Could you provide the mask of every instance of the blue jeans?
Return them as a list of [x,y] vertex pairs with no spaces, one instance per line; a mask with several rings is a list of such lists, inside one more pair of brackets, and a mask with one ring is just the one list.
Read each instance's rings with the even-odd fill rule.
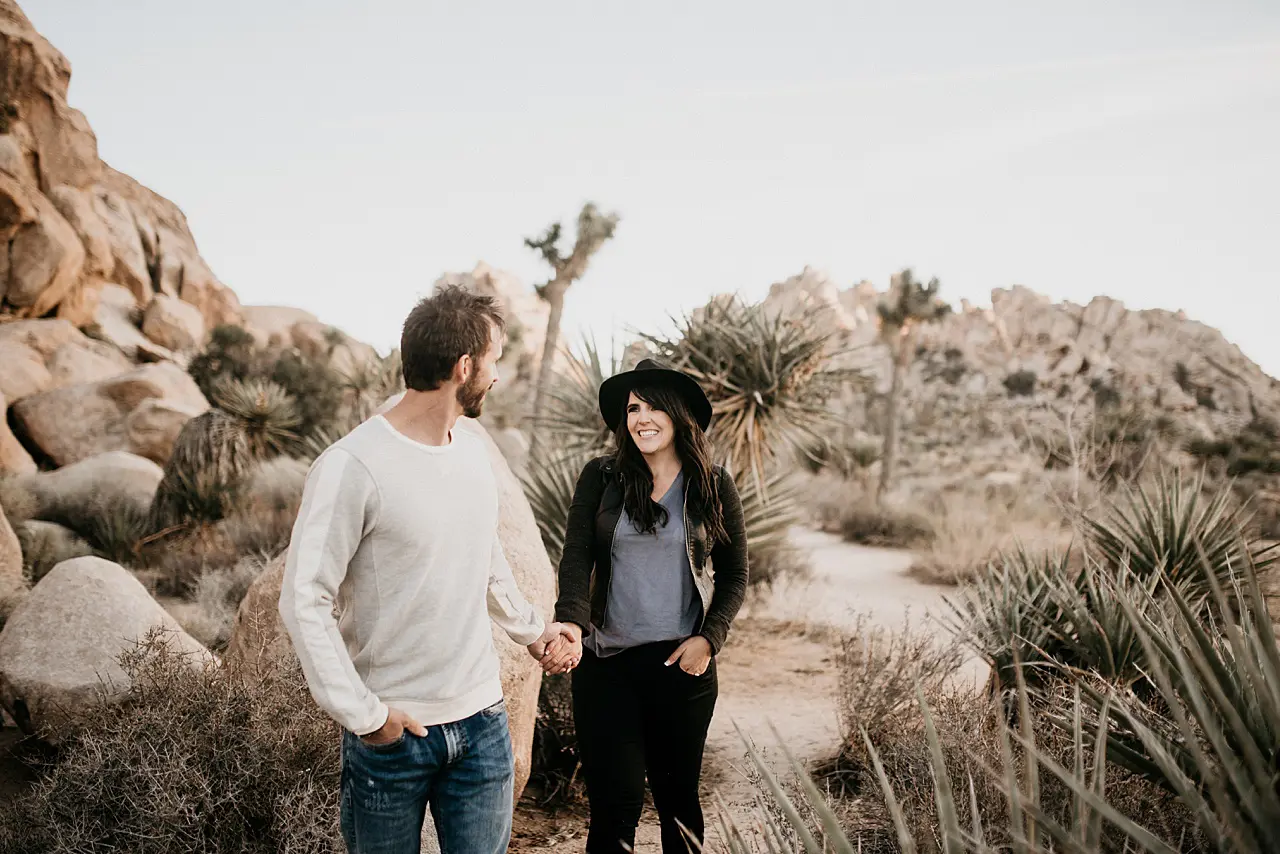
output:
[[372,747],[350,732],[344,732],[342,748],[341,829],[349,854],[419,854],[425,811],[430,806],[442,854],[505,854],[509,845],[512,822],[514,765],[505,704],[500,702],[461,721],[428,727],[426,738],[407,732],[396,742]]

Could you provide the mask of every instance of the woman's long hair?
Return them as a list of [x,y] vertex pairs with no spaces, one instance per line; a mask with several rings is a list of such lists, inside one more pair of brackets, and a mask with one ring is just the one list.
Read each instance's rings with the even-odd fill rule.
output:
[[[705,525],[711,542],[726,542],[728,538],[724,525],[723,510],[715,478],[711,443],[679,393],[665,386],[640,386],[632,391],[635,395],[653,408],[665,412],[671,419],[675,433],[674,446],[685,476],[690,508]],[[630,434],[626,412],[630,398],[624,404],[615,437],[617,449],[614,454],[615,466],[623,487],[625,511],[640,532],[653,533],[659,524],[666,526],[669,515],[666,509],[652,499],[654,484],[652,472]]]

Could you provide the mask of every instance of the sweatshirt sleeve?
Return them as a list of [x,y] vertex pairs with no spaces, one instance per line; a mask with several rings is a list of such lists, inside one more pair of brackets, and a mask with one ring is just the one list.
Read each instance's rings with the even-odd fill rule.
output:
[[487,598],[489,617],[515,642],[525,647],[538,640],[545,628],[544,622],[532,604],[527,600],[519,589],[499,538],[495,530]]
[[343,449],[331,448],[316,461],[307,477],[300,509],[292,532],[278,609],[296,650],[311,693],[318,705],[344,728],[360,736],[378,730],[387,720],[388,709],[363,682],[350,659],[333,613],[334,602],[350,562],[367,532],[371,529],[379,509],[378,489],[364,465]]

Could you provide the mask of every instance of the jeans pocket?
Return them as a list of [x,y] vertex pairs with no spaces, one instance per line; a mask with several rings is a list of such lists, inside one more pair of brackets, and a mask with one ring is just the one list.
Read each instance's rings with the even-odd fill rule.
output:
[[500,716],[506,712],[505,698],[481,710],[480,714],[485,717],[492,718]]
[[356,736],[355,741],[365,750],[375,753],[390,753],[394,752],[403,746],[405,742],[407,730],[401,733],[399,737],[389,743],[376,744],[368,743],[363,737]]

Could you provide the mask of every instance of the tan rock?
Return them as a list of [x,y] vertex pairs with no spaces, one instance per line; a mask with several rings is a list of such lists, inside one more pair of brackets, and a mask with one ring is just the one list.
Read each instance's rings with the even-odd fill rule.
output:
[[101,166],[97,153],[96,139],[82,114],[68,106],[66,98],[70,77],[70,65],[66,58],[37,33],[14,0],[3,0],[0,4],[0,54],[6,58],[6,98],[16,107],[19,118],[10,132],[21,132],[26,136],[30,150],[34,151],[40,186],[52,186],[65,183],[84,185],[95,180]]
[[42,472],[22,478],[18,484],[28,491],[36,501],[35,518],[42,521],[55,522],[78,531],[86,530],[87,522],[99,515],[105,506],[127,502],[143,513],[149,508],[163,475],[161,467],[151,460],[124,451],[112,451],[82,460],[52,471]]
[[30,347],[18,342],[0,339],[0,365],[5,366],[0,373],[0,393],[11,403],[50,388],[52,384],[52,378],[41,355]]
[[120,374],[131,367],[128,359],[107,345],[90,339],[64,319],[39,319],[0,324],[0,363],[5,367],[0,373],[0,390],[11,404],[30,395],[62,385],[96,380]]
[[193,666],[206,666],[214,661],[210,653],[183,630],[147,592],[140,582],[121,566],[95,557],[82,557],[60,563],[36,585],[0,631],[0,703],[26,733],[39,733],[54,744],[64,736],[66,725],[91,712],[96,703],[121,696],[129,687],[128,678],[118,659],[154,630],[161,631],[172,649],[188,657]]
[[[142,449],[134,445],[128,429],[128,416],[146,400],[155,398],[198,414],[208,409],[208,404],[190,376],[174,364],[160,363],[145,366],[108,380],[56,389],[25,397],[14,405],[13,411],[26,436],[58,465],[62,466],[113,450],[154,452],[161,445],[151,440]],[[164,463],[167,458],[158,458],[155,462]]]
[[189,265],[184,271],[184,280],[179,295],[183,300],[196,306],[201,312],[205,320],[206,329],[210,330],[222,324],[243,325],[244,320],[239,300],[232,290],[218,282],[201,260],[198,264]]
[[186,403],[152,398],[143,401],[125,418],[126,434],[131,451],[150,460],[167,461],[173,452],[178,435],[186,423],[207,409],[207,407],[196,407]]
[[168,350],[189,352],[198,349],[203,343],[205,335],[204,317],[197,307],[176,297],[161,293],[153,298],[144,315],[142,331],[149,339]]
[[152,285],[137,225],[127,202],[109,190],[98,188],[92,200],[94,210],[106,228],[111,248],[113,263],[109,279],[128,288],[140,303],[148,302],[152,295]]
[[110,235],[106,226],[94,207],[91,193],[66,184],[55,187],[49,191],[49,198],[80,239],[85,251],[84,275],[97,278],[107,278],[113,272],[114,266]]
[[10,242],[9,263],[9,282],[5,299],[10,305],[28,309],[33,316],[40,316],[51,310],[78,284],[85,258],[85,251],[76,233],[51,204],[41,196],[35,198],[39,219],[21,225]]
[[35,319],[0,324],[0,342],[17,342],[32,348],[46,359],[51,356],[67,343],[84,341],[85,337],[70,323],[64,320],[50,319]]
[[0,392],[0,478],[33,474],[38,469],[33,459],[13,434],[4,415],[7,411],[7,402],[4,395]]
[[301,309],[281,306],[242,306],[242,312],[245,327],[255,338],[260,346],[284,347],[292,345],[293,341],[292,328],[299,323],[319,323],[318,319],[311,313]]
[[51,377],[51,389],[103,380],[126,373],[135,366],[118,350],[108,345],[85,338],[80,341],[69,342],[58,349],[46,363]]
[[[456,429],[477,434],[485,441],[498,483],[500,508],[499,536],[520,589],[544,616],[550,616],[554,602],[554,575],[530,507],[518,481],[479,422],[461,418]],[[284,656],[294,656],[290,639],[279,618],[279,599],[284,570],[283,555],[262,572],[241,604],[224,662],[252,676]],[[525,649],[510,641],[504,633],[494,628],[494,643],[500,659],[503,690],[508,708],[516,768],[515,796],[517,800],[528,779],[535,721],[542,673]]]
[[130,359],[140,362],[174,361],[177,355],[152,341],[144,335],[135,321],[139,314],[137,302],[131,291],[119,285],[107,284],[101,289],[101,298],[95,312],[94,321],[102,338],[110,342]]
[[34,185],[38,185],[38,178],[33,170],[25,152],[15,136],[8,134],[0,135],[0,172],[5,173],[23,183]]

